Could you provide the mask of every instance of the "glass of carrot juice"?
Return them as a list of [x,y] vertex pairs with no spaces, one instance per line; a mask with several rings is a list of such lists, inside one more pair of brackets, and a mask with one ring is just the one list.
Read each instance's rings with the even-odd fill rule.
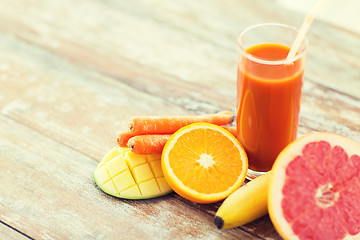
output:
[[237,116],[236,120],[238,139],[246,150],[249,162],[248,178],[252,179],[270,170],[279,153],[291,142],[297,137],[297,131],[299,119],[300,105],[304,72],[307,42],[306,38],[296,55],[291,59],[286,60],[289,50],[297,35],[297,29],[286,25],[273,23],[266,23],[248,27],[239,35],[238,44],[237,87]]

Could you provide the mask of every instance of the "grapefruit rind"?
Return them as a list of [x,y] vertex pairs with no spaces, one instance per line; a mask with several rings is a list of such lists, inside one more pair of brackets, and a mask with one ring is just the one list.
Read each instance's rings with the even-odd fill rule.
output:
[[[281,206],[283,193],[282,193],[285,181],[287,167],[297,156],[301,155],[304,148],[308,143],[315,142],[326,141],[330,143],[332,147],[337,146],[341,146],[349,156],[356,155],[360,155],[360,146],[346,138],[332,133],[322,132],[315,132],[306,135],[289,144],[278,156],[273,166],[269,183],[268,204],[268,209],[270,218],[274,226],[280,235],[285,239],[300,239],[296,233],[295,234],[291,226],[286,219]],[[360,239],[360,233],[354,236],[347,234],[344,239]]]
[[[225,198],[241,186],[245,179],[248,167],[247,155],[244,149],[235,137],[228,131],[216,125],[208,123],[194,123],[184,127],[180,129],[171,136],[164,147],[162,154],[162,167],[165,178],[172,189],[181,196],[189,200],[199,203],[211,203],[219,201]],[[243,169],[237,180],[234,185],[230,186],[227,190],[220,193],[200,193],[190,188],[183,183],[174,173],[170,165],[169,159],[168,157],[170,152],[180,137],[189,132],[196,129],[204,129],[208,129],[215,130],[226,136],[234,145],[238,150],[241,157]]]

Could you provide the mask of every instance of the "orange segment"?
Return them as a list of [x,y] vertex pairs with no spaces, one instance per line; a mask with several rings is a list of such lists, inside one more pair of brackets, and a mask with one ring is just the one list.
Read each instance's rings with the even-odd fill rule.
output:
[[168,141],[164,148],[162,158],[162,167],[165,178],[174,191],[185,198],[195,202],[204,203],[216,202],[225,198],[242,184],[245,178],[248,166],[246,153],[236,138],[226,130],[216,125],[205,123],[195,123],[182,128],[173,135]]

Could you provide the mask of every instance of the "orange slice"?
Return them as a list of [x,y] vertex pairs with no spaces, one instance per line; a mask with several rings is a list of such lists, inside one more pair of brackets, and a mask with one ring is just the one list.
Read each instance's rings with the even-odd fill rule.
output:
[[165,178],[172,189],[181,196],[189,200],[200,203],[210,203],[219,201],[225,198],[242,185],[245,179],[248,167],[247,156],[243,148],[235,137],[226,130],[216,125],[205,123],[194,123],[182,128],[172,135],[164,147],[162,155],[162,168]]
[[273,167],[269,183],[268,208],[271,219],[276,229],[284,239],[324,239],[328,240],[337,239],[360,239],[360,146],[346,138],[330,133],[311,133],[295,141],[286,147],[279,155]]

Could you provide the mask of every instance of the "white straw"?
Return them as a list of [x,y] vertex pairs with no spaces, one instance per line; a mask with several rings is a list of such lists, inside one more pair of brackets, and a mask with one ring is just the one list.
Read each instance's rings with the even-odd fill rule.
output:
[[320,1],[311,12],[310,11],[304,20],[304,21],[300,29],[292,46],[290,50],[286,59],[286,63],[289,64],[291,63],[291,59],[293,59],[297,52],[306,34],[309,29],[312,22],[319,11],[328,1],[329,0],[320,0]]

